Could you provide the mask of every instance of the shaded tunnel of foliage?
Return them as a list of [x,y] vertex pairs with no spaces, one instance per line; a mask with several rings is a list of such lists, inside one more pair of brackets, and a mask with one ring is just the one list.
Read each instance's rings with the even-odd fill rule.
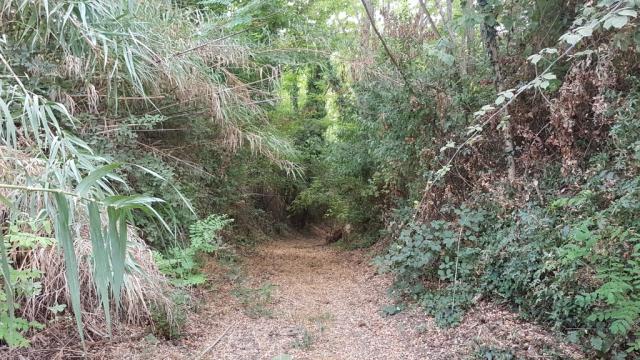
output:
[[[111,322],[151,324],[172,338],[190,290],[207,282],[200,269],[209,255],[220,261],[234,261],[234,247],[251,246],[282,232],[319,223],[331,228],[346,248],[365,247],[380,241],[386,249],[375,260],[380,270],[392,273],[396,280],[392,290],[399,300],[419,304],[442,326],[456,326],[475,303],[486,300],[506,304],[528,319],[549,327],[593,357],[634,358],[640,354],[640,172],[640,35],[637,0],[416,0],[322,0],[130,1],[6,0],[0,6],[0,202],[2,275],[0,302],[0,340],[11,346],[29,346],[29,337],[63,314],[74,314],[80,338],[100,339],[111,332]],[[50,274],[63,271],[63,280]]]

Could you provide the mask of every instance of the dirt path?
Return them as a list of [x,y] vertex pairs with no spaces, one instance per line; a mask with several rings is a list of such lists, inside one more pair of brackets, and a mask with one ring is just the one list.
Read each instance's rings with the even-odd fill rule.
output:
[[245,269],[241,281],[222,283],[208,294],[201,310],[189,317],[185,334],[180,341],[154,343],[147,340],[121,345],[110,355],[115,358],[142,359],[196,359],[202,355],[201,359],[385,359],[455,359],[472,358],[482,347],[503,348],[515,348],[519,356],[545,358],[550,348],[555,353],[569,354],[571,349],[558,349],[553,338],[538,327],[518,321],[515,315],[487,304],[481,304],[465,318],[464,324],[454,329],[441,330],[417,309],[406,310],[394,316],[383,316],[380,309],[392,303],[386,292],[391,284],[390,276],[378,275],[369,263],[370,258],[362,251],[342,251],[322,244],[322,239],[296,236],[264,244],[244,261]]

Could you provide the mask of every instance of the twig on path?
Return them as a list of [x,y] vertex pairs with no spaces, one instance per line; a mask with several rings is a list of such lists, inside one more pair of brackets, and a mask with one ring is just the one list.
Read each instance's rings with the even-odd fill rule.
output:
[[197,360],[201,359],[217,345],[225,336],[231,329],[235,327],[236,323],[232,323],[232,324],[228,326],[222,334],[218,337],[216,341],[204,350],[196,359]]
[[114,344],[125,342],[131,342],[139,340],[152,333],[149,331],[145,331],[139,333],[132,336],[123,336],[110,339],[99,340],[97,341],[87,342],[88,347],[100,346],[104,346],[104,345],[109,343]]

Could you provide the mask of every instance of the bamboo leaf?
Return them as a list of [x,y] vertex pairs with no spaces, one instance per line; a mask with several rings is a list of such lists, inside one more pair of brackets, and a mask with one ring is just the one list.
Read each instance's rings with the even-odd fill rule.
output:
[[109,291],[110,275],[109,257],[102,233],[102,224],[98,205],[94,202],[90,202],[87,206],[89,217],[90,234],[92,245],[92,252],[94,264],[93,274],[95,283],[105,316],[107,326],[110,338],[112,335],[112,324],[110,310]]
[[11,200],[1,194],[0,195],[0,204],[4,204],[7,208],[12,208],[13,206],[13,204]]
[[0,111],[1,109],[3,114],[2,119],[4,119],[4,123],[6,128],[6,134],[3,133],[2,128],[4,128],[0,126],[0,137],[7,140],[8,146],[15,147],[17,143],[16,130],[15,124],[7,103],[0,97]]
[[105,198],[103,202],[109,206],[121,210],[128,210],[138,209],[158,219],[167,230],[172,233],[171,229],[162,216],[151,206],[156,203],[162,203],[165,201],[158,198],[140,195],[128,196],[116,195]]
[[143,166],[135,164],[130,164],[153,176],[163,181],[172,187],[174,190],[178,195],[182,201],[185,206],[190,210],[192,214],[196,215],[196,212],[191,203],[179,190],[176,186],[169,182],[163,177],[159,174]]
[[92,186],[101,179],[110,173],[117,168],[122,165],[118,163],[113,163],[101,167],[95,170],[88,175],[80,182],[76,188],[75,192],[81,197],[85,197],[88,193]]
[[[0,230],[0,267],[2,271],[2,274],[4,281],[3,285],[5,289],[7,309],[10,321],[14,323],[15,319],[14,298],[13,285],[11,279],[11,268],[9,264],[9,260],[5,245],[3,236]],[[8,326],[10,332],[16,331],[14,326]]]
[[83,348],[85,348],[84,333],[82,318],[82,314],[80,294],[80,287],[77,260],[74,249],[73,240],[70,227],[70,218],[72,214],[67,198],[63,194],[56,193],[54,196],[57,207],[57,218],[55,223],[56,235],[58,242],[62,248],[65,261],[65,273],[70,294],[72,309],[73,310],[76,324],[81,340]]
[[112,270],[112,277],[111,279],[112,291],[116,305],[116,311],[120,309],[121,293],[124,280],[126,249],[126,237],[124,243],[119,232],[119,222],[121,215],[121,211],[110,205],[107,209],[108,222],[107,233],[107,237],[109,241]]

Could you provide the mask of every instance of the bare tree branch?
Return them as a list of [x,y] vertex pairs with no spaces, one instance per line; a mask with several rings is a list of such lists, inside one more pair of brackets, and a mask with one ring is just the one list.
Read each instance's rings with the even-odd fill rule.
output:
[[190,48],[176,53],[170,56],[173,57],[177,57],[185,54],[213,44],[220,41],[227,39],[246,32],[250,30],[250,28],[248,28],[243,30],[229,34],[217,39],[212,40],[196,46]]
[[[443,11],[441,4],[439,0],[435,0],[435,4],[442,19],[447,32],[448,37],[451,44],[450,43],[451,48],[458,48],[455,40],[455,32],[451,25],[450,21],[452,17],[452,13],[447,13]],[[452,8],[449,8],[450,3],[448,0],[446,10],[452,12]],[[421,2],[424,0],[420,0]]]
[[369,5],[366,0],[360,0],[363,6],[371,24],[374,31],[377,36],[382,44],[385,51],[393,64],[401,75],[407,88],[411,94],[416,94],[412,87],[405,73],[397,60],[387,45],[383,37],[379,31],[375,23],[375,19],[369,10]]
[[430,13],[425,4],[424,0],[419,0],[419,5],[420,3],[421,8],[425,14],[430,25],[433,31],[438,37],[438,38],[442,38],[442,36],[437,27]]

